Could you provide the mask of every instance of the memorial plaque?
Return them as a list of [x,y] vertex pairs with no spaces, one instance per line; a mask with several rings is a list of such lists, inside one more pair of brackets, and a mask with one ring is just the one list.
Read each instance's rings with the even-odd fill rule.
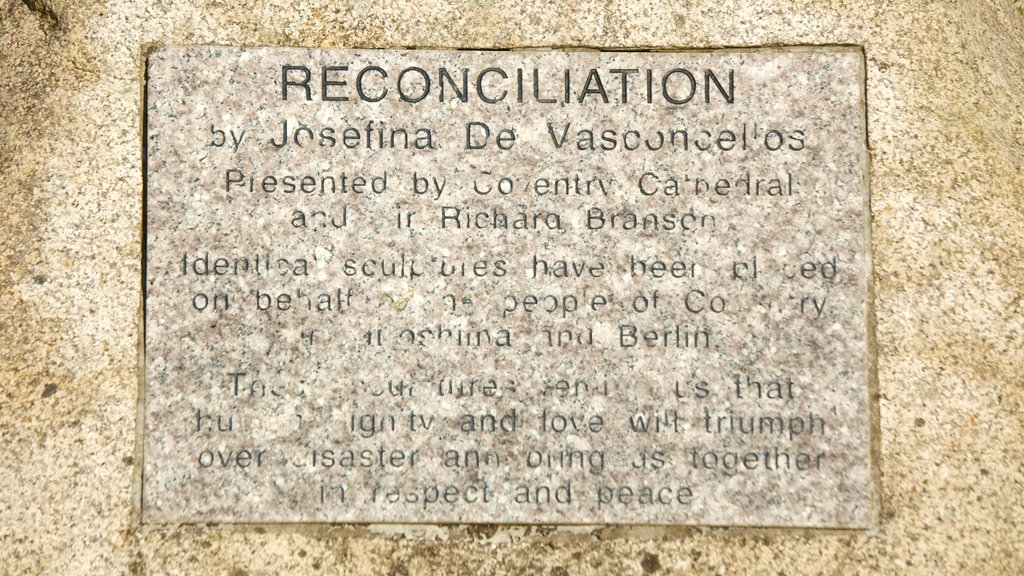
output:
[[148,57],[146,119],[145,396],[143,518],[146,522],[325,522],[763,525],[861,527],[871,523],[869,293],[870,268],[863,55],[848,48],[667,52],[480,52],[200,48],[161,48]]

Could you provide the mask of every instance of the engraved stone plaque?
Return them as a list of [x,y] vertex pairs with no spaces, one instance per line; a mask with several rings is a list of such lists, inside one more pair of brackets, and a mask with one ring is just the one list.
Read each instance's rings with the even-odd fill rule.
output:
[[200,48],[160,48],[148,58],[146,96],[144,522],[606,523],[864,527],[872,522],[870,447],[870,256],[863,53],[849,48],[744,50],[703,52],[415,51]]

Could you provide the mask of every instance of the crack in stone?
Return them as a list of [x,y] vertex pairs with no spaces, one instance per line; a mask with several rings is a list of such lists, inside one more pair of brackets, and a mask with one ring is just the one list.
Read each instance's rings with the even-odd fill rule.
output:
[[53,7],[49,4],[48,0],[22,0],[23,4],[33,13],[34,13],[48,30],[63,30],[63,22]]

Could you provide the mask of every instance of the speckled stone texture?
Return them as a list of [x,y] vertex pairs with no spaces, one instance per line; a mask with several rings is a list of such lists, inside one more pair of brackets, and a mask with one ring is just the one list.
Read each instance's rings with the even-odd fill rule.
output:
[[[12,574],[588,574],[1015,574],[1024,570],[1019,534],[1024,523],[1022,289],[1024,123],[1022,119],[1024,20],[1019,3],[724,1],[624,3],[586,2],[253,3],[242,9],[231,2],[6,2],[0,13],[0,185],[5,203],[0,238],[0,378],[0,572]],[[870,531],[641,528],[570,529],[473,527],[298,527],[138,526],[133,505],[140,392],[142,204],[142,70],[147,49],[160,45],[507,47],[537,46],[692,47],[803,44],[859,44],[865,51],[878,367],[876,430],[882,508],[878,528]]]
[[370,51],[275,49],[167,48],[150,54],[147,69],[146,395],[142,521],[300,521],[698,524],[868,527],[871,521],[866,160],[862,52],[850,48],[661,53]]

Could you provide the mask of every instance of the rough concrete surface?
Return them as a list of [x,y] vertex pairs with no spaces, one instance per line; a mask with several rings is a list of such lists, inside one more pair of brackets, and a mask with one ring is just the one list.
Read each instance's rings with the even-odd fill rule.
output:
[[[1024,172],[1024,6],[1011,2],[698,1],[694,2],[310,2],[130,1],[8,0],[0,9],[0,183],[3,205],[0,250],[0,570],[4,574],[587,574],[1016,574],[1024,572],[1024,258]],[[553,531],[535,528],[216,527],[142,528],[135,523],[134,488],[140,339],[142,65],[147,48],[180,44],[352,47],[597,47],[662,48],[812,44],[863,45],[866,55],[878,360],[877,417],[882,516],[877,529],[868,531],[618,528]]]

